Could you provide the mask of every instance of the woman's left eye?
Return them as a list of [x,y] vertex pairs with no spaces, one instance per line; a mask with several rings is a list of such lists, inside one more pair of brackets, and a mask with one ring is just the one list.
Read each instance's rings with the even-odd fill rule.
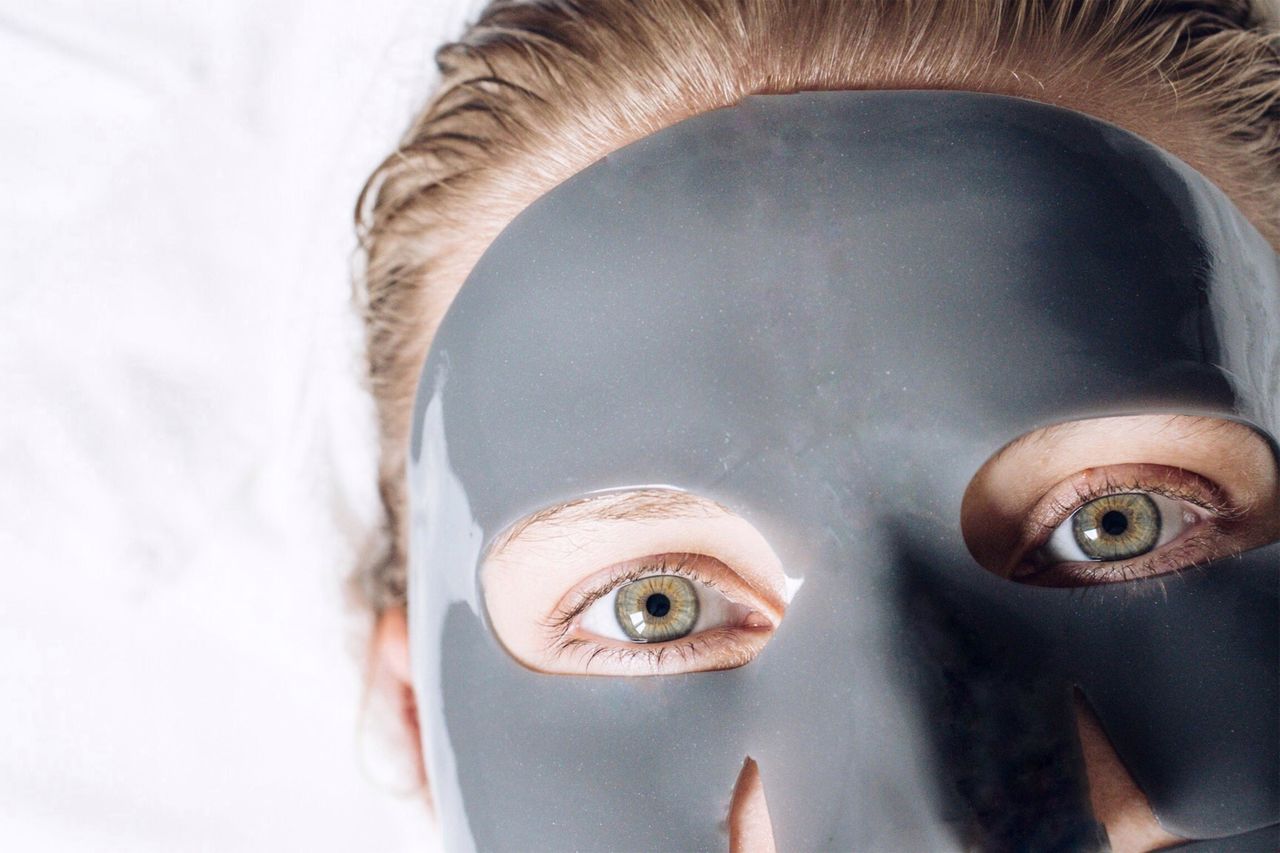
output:
[[713,629],[744,625],[753,613],[751,609],[731,601],[718,591],[695,580],[674,574],[653,574],[620,584],[588,606],[579,618],[578,628],[601,638],[639,643],[657,643],[668,642]]
[[1141,492],[1123,492],[1103,496],[1087,501],[1054,529],[1043,546],[1032,554],[1032,563],[1040,567],[1079,562],[1117,562],[1141,557],[1173,541],[1204,518],[1192,504],[1153,493]]

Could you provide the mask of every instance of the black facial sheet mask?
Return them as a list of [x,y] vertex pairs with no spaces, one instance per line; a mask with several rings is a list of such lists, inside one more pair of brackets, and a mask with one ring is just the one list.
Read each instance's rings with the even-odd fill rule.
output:
[[[1090,810],[1071,697],[1079,689],[1165,829],[1186,839],[1225,839],[1195,850],[1276,849],[1280,807],[1280,544],[1158,578],[1068,590],[1028,586],[995,576],[973,561],[960,532],[960,501],[974,473],[1004,444],[1039,427],[1088,417],[1164,413],[1212,415],[1248,423],[1272,443],[1280,432],[1280,259],[1221,191],[1180,160],[1130,133],[1085,115],[1022,99],[960,91],[859,91],[762,96],[682,122],[613,153],[540,198],[499,235],[462,287],[437,335],[418,387],[409,472],[411,650],[433,795],[450,850],[725,850],[728,798],[746,756],[759,762],[778,850],[1096,850],[1106,839]],[[594,493],[657,485],[690,491],[728,507],[761,530],[800,587],[774,637],[752,663],[727,671],[636,678],[539,674],[518,664],[490,630],[478,581],[485,547],[527,513]]]

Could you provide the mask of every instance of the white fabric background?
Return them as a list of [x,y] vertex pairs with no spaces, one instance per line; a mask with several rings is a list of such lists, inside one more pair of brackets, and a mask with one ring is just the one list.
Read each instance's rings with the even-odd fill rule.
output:
[[359,386],[359,337],[348,303],[353,201],[364,178],[391,145],[433,80],[432,50],[479,8],[474,0],[86,2],[43,2],[0,6],[0,648],[0,849],[29,851],[435,850],[435,837],[418,801],[396,796],[362,770],[357,725],[361,688],[354,618],[343,608],[342,581],[376,514],[371,409]]

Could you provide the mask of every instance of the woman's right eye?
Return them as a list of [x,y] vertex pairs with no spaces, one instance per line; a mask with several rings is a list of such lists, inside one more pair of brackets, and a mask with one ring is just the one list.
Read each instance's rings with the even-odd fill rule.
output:
[[750,608],[731,601],[718,591],[695,580],[673,574],[654,574],[621,584],[589,606],[582,614],[578,624],[581,629],[602,638],[640,643],[658,643],[671,641],[712,629],[746,624],[753,612]]
[[776,619],[766,615],[769,608],[732,568],[712,557],[699,554],[662,554],[615,565],[566,596],[547,625],[553,634],[547,652],[583,670],[603,674],[653,674],[734,668],[752,660],[776,629]]

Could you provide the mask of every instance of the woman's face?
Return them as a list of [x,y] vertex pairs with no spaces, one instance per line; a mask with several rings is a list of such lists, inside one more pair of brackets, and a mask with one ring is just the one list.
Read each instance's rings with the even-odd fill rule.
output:
[[1276,591],[1280,501],[1274,453],[1276,344],[1258,333],[1277,318],[1274,255],[1202,178],[1139,140],[1081,116],[1015,99],[939,92],[845,92],[762,98],[681,124],[609,157],[533,205],[481,260],[443,323],[419,389],[412,457],[411,620],[415,675],[438,805],[449,842],[464,847],[699,848],[720,846],[726,814],[739,842],[793,849],[945,849],[974,842],[1038,847],[1088,845],[1096,817],[1118,848],[1151,846],[1177,836],[1225,836],[1273,822]]

